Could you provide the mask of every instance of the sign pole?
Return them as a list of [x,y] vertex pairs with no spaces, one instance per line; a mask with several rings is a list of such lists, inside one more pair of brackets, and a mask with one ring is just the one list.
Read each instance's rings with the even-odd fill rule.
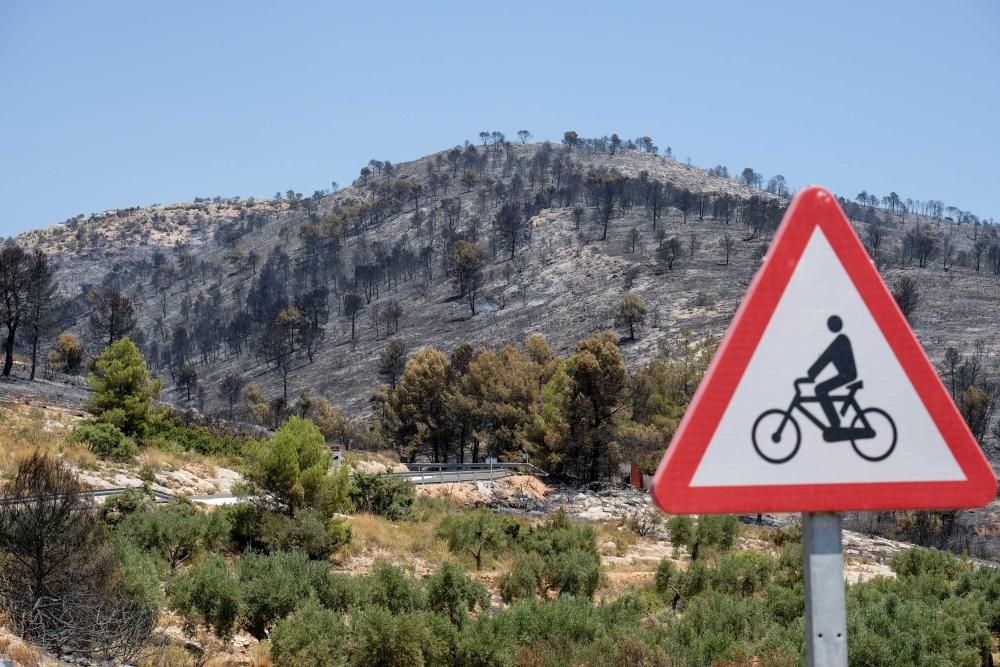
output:
[[807,666],[812,667],[847,667],[848,662],[845,597],[841,534],[841,516],[835,513],[803,513],[803,568],[804,580]]

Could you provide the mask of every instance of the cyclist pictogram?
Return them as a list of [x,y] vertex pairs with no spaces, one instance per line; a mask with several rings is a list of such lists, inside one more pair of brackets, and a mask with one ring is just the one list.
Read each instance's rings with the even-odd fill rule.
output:
[[[821,430],[824,442],[833,443],[849,441],[857,454],[868,461],[882,461],[892,453],[897,441],[897,431],[894,421],[886,411],[873,407],[862,409],[856,399],[856,393],[864,387],[863,381],[859,380],[850,338],[842,332],[843,322],[839,316],[831,315],[827,322],[828,329],[837,335],[803,377],[794,381],[795,395],[787,409],[770,409],[758,416],[752,427],[752,439],[755,450],[765,460],[777,464],[787,462],[795,456],[801,444],[802,434],[794,413],[798,410]],[[831,365],[836,375],[816,384],[818,376]],[[825,422],[806,407],[817,402],[826,418]],[[802,387],[807,384],[813,384],[813,396],[804,395]],[[842,420],[850,414],[850,426],[845,427]],[[831,393],[839,389],[846,390],[845,394]]]

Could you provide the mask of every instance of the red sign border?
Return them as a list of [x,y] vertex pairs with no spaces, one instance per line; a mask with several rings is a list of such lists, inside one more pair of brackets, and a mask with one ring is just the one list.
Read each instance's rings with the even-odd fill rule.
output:
[[[666,513],[803,512],[961,508],[983,506],[996,498],[997,480],[989,464],[896,303],[833,195],[821,187],[810,186],[796,194],[773,240],[768,256],[751,284],[654,477],[651,492],[655,504]],[[815,228],[821,228],[966,477],[963,481],[921,482],[890,482],[694,487],[689,484],[732,398]]]

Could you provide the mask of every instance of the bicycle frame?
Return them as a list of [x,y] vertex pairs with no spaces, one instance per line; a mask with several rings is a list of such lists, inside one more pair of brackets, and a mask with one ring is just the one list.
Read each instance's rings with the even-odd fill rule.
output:
[[[797,409],[822,431],[829,429],[830,425],[821,420],[802,406],[807,403],[821,403],[819,397],[813,396],[802,396],[800,387],[796,385],[796,392],[776,433],[779,437],[793,413]],[[846,414],[847,407],[853,407],[855,412],[860,418],[865,429],[872,429],[857,402],[854,391],[845,395],[832,395],[828,398],[835,404],[840,403],[845,404],[840,411],[841,416]]]

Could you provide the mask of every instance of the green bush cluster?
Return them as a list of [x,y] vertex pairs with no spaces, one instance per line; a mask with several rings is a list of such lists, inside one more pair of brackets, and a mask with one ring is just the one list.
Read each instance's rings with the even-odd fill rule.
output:
[[217,456],[240,461],[247,451],[256,441],[246,436],[197,425],[187,425],[166,409],[153,411],[147,422],[146,434],[143,438],[144,445],[157,447],[162,450],[176,452],[189,451],[208,456]]
[[587,599],[591,599],[604,580],[597,545],[597,535],[592,526],[573,524],[561,510],[547,521],[526,530],[513,531],[511,543],[518,553],[510,570],[501,577],[499,584],[502,598],[508,602],[523,599],[533,599],[536,594],[545,596],[548,591]]
[[415,496],[413,485],[403,479],[371,473],[354,472],[351,480],[350,498],[356,511],[365,512],[393,520],[399,520],[409,515]]
[[136,442],[112,423],[102,422],[82,424],[74,428],[68,437],[70,442],[84,443],[98,458],[119,461],[127,461],[132,459],[138,451]]

